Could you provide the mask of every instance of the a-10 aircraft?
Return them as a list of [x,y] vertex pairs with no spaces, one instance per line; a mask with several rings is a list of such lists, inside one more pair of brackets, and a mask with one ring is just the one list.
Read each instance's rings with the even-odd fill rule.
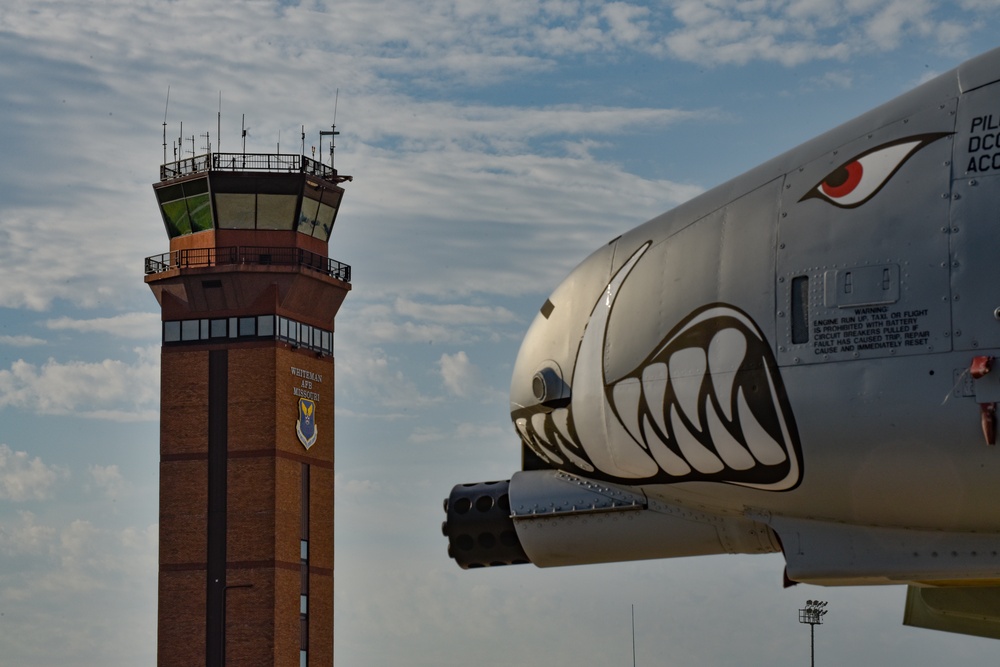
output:
[[1000,53],[997,48],[608,242],[580,264],[544,303],[524,339],[513,372],[510,415],[523,445],[523,468],[508,481],[455,486],[446,504],[449,553],[464,568],[530,562],[540,567],[727,553],[783,553],[786,583],[830,585],[907,584],[905,624],[1000,638],[1000,449],[996,443],[1000,379],[1000,269]]

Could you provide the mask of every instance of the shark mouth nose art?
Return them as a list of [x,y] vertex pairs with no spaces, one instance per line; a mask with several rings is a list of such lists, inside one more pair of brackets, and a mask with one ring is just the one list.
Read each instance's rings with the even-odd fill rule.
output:
[[802,476],[801,453],[796,426],[772,351],[760,329],[747,314],[730,305],[715,303],[698,308],[675,326],[637,367],[620,378],[607,379],[603,366],[609,317],[618,291],[626,285],[626,277],[650,245],[645,243],[617,273],[595,306],[578,350],[570,405],[550,410],[542,406],[524,406],[511,413],[520,437],[531,450],[549,464],[562,469],[612,481],[660,483],[703,481],[727,483],[774,491],[789,490],[797,486]]

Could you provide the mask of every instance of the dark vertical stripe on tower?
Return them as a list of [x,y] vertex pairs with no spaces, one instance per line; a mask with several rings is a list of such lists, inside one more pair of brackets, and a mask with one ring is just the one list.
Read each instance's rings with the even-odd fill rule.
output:
[[206,667],[222,667],[225,633],[224,620],[226,574],[227,488],[228,392],[228,350],[211,350],[209,355],[208,400],[208,500],[207,547],[206,645]]

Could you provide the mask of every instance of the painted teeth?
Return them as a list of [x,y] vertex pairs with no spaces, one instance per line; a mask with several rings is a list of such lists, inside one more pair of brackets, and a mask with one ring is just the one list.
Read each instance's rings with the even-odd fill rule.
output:
[[574,388],[571,406],[544,413],[525,408],[514,420],[524,442],[546,461],[557,466],[568,465],[612,479],[627,481],[646,480],[660,482],[693,480],[723,482],[770,490],[786,490],[797,485],[801,476],[798,438],[770,347],[754,322],[745,313],[724,304],[713,304],[697,310],[680,322],[636,369],[622,377],[607,379],[604,364],[608,324],[617,296],[634,266],[650,247],[647,242],[624,263],[594,307],[581,340],[574,369]]
[[[714,335],[707,352],[697,347],[681,349],[671,355],[668,362],[655,362],[642,369],[641,379],[629,377],[611,386],[612,402],[629,435],[653,456],[660,468],[672,476],[685,476],[693,470],[708,475],[716,474],[727,468],[744,472],[758,465],[778,465],[787,459],[784,449],[757,420],[747,402],[742,387],[738,388],[734,399],[735,376],[745,357],[747,346],[746,338],[737,329],[725,329]],[[518,419],[516,423],[523,438],[538,445],[536,453],[553,463],[559,464],[568,459],[578,466],[590,470],[594,469],[569,446],[572,441],[569,410],[562,408],[549,413],[535,413],[530,420]],[[733,405],[737,406],[738,424],[746,442],[742,444],[725,425],[733,423]],[[709,372],[715,404],[703,390],[709,377]],[[669,385],[677,401],[667,407],[666,398]],[[703,403],[706,423],[702,425],[699,415],[699,402]],[[712,449],[703,444],[706,435]]]
[[717,400],[724,413],[727,420],[732,421],[732,405],[733,387],[735,376],[745,357],[747,350],[747,340],[740,332],[733,329],[724,329],[714,336],[708,348],[708,361],[709,371],[712,375]]

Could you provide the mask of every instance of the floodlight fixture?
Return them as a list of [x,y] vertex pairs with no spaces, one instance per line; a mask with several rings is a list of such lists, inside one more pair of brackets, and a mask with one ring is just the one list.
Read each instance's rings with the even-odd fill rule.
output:
[[815,626],[823,623],[823,618],[828,612],[826,608],[828,601],[812,600],[807,600],[805,607],[798,610],[799,612],[799,623],[810,625],[810,637],[811,667],[815,667]]

